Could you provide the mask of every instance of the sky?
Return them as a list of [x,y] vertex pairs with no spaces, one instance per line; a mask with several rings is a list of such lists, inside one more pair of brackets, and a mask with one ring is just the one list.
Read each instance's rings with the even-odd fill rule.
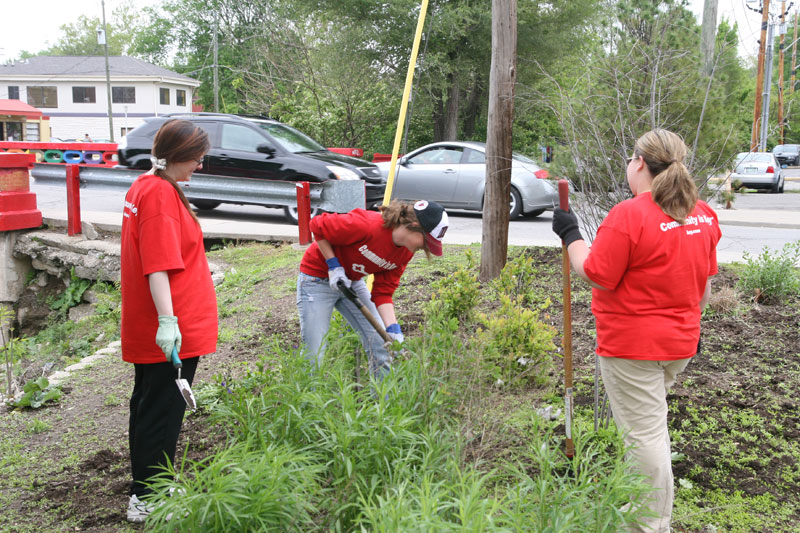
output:
[[[59,28],[62,24],[74,22],[82,14],[101,17],[101,0],[69,0],[69,9],[64,9],[64,0],[5,0],[2,12],[6,22],[0,35],[0,63],[18,58],[21,51],[37,52],[56,42],[61,34]],[[760,22],[760,15],[746,8],[744,0],[718,0],[718,21],[723,17],[738,22],[740,42],[739,47],[739,55],[744,58],[755,58]],[[704,0],[690,0],[690,8],[701,21]],[[106,19],[110,19],[111,11],[124,0],[105,0]],[[143,7],[159,3],[159,0],[133,0],[135,5]],[[777,7],[770,10],[776,12]],[[67,13],[73,17],[68,19]],[[21,21],[15,23],[9,21]]]

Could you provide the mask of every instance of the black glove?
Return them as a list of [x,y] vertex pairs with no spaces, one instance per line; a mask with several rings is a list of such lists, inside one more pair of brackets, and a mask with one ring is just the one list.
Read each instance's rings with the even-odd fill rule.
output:
[[573,242],[579,240],[583,240],[579,228],[577,218],[571,210],[565,211],[559,208],[554,208],[553,215],[552,229],[562,240],[567,247]]
[[701,355],[702,349],[702,337],[703,336],[699,337],[697,346],[695,356]]

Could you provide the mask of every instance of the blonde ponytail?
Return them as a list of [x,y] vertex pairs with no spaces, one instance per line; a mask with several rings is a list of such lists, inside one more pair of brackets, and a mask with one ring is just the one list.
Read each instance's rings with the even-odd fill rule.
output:
[[680,136],[667,130],[657,129],[646,133],[638,139],[635,146],[634,153],[643,158],[653,177],[651,192],[653,200],[661,209],[664,213],[680,224],[684,224],[688,216],[694,208],[699,197],[697,188],[691,175],[683,163],[687,152],[686,146]]

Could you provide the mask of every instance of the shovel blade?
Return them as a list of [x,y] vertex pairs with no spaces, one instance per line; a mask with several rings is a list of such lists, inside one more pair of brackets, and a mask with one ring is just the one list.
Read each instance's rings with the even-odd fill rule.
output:
[[187,379],[176,379],[176,383],[180,392],[188,407],[193,411],[197,408],[196,400]]

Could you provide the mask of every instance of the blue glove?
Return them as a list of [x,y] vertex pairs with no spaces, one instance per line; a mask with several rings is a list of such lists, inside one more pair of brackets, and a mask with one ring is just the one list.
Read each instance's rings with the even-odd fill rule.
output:
[[400,343],[404,343],[404,337],[401,331],[399,324],[395,323],[390,325],[386,329],[386,331],[393,340]]
[[167,360],[169,362],[174,348],[179,352],[181,347],[182,337],[178,325],[178,321],[177,317],[170,315],[158,315],[158,322],[159,324],[156,335],[155,342],[164,353]]
[[337,257],[333,257],[326,260],[328,267],[328,276],[330,287],[338,291],[338,282],[342,281],[346,287],[350,288],[351,284],[351,280],[347,276]]

